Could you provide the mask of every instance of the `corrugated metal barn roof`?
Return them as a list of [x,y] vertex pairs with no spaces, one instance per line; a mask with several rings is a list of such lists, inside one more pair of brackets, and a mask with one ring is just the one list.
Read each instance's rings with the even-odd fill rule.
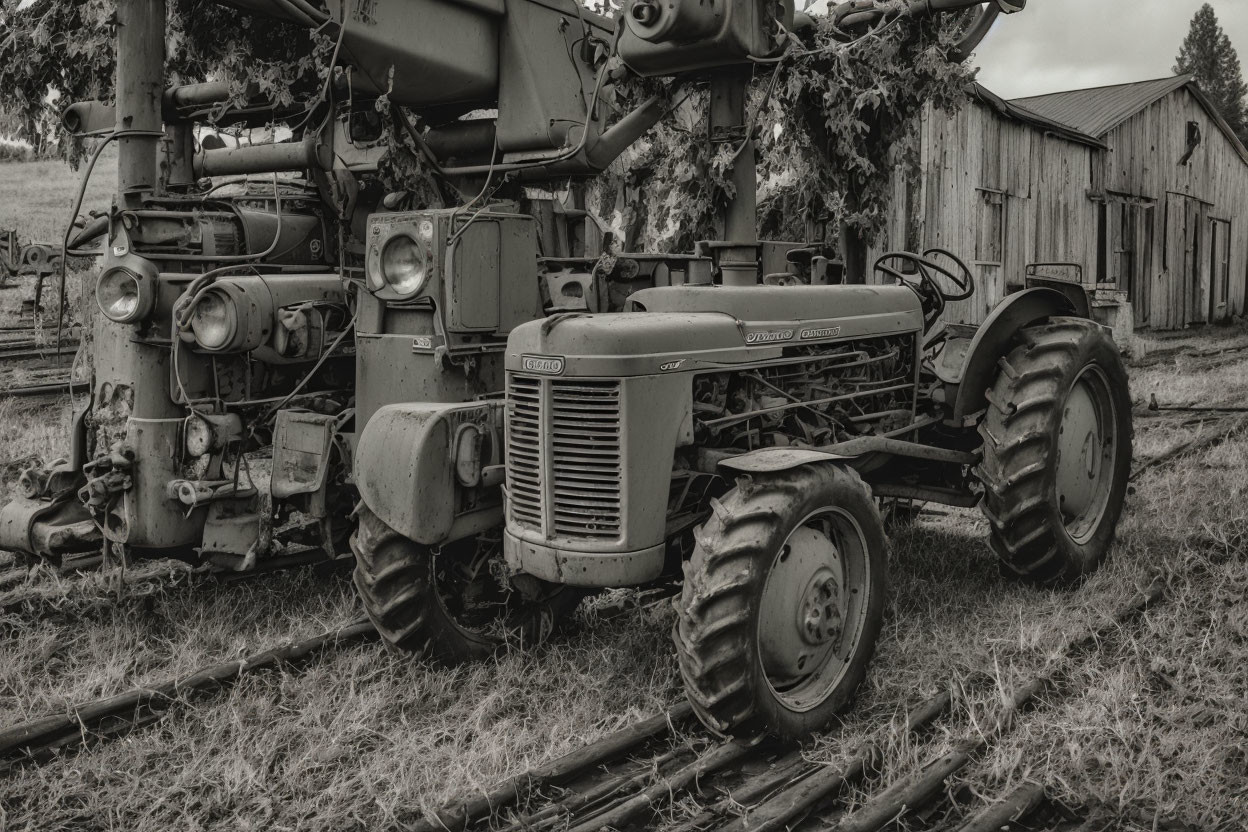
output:
[[1169,78],[1089,89],[1069,91],[1012,100],[1011,103],[1044,117],[1054,120],[1092,136],[1101,137],[1152,104],[1191,82],[1191,76],[1182,75]]
[[1060,122],[1021,107],[1002,99],[980,84],[976,82],[971,89],[971,94],[982,103],[994,109],[1003,117],[1022,122],[1071,141],[1103,149],[1107,146],[1098,138]]
[[1248,165],[1248,150],[1202,91],[1191,75],[1179,75],[1173,77],[1119,85],[1055,93],[1046,95],[1015,99],[1008,103],[1019,109],[1063,124],[1082,133],[1102,139],[1111,131],[1154,103],[1182,88],[1187,88],[1230,142],[1241,159]]

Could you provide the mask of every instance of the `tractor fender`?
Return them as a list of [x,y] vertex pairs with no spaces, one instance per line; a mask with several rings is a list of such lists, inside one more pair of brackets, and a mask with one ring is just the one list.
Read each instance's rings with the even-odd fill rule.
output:
[[1021,329],[1056,316],[1091,317],[1086,295],[1081,294],[1082,304],[1075,295],[1048,288],[1033,288],[1008,296],[978,329],[968,349],[960,372],[951,380],[956,389],[956,396],[952,397],[953,405],[952,419],[959,423],[986,407],[985,393],[993,383],[999,360],[1012,348]]
[[769,474],[785,472],[811,463],[833,462],[846,463],[856,457],[812,449],[782,447],[762,449],[723,459],[718,462],[718,467],[728,472],[739,474]]
[[[463,425],[475,425],[490,446],[490,457],[501,455],[501,432],[506,406],[501,402],[476,402],[472,403],[408,403],[383,406],[370,419],[359,437],[354,462],[355,478],[362,502],[384,523],[416,543],[434,546],[465,535],[459,533],[476,531],[503,523],[501,495],[498,488],[483,488],[480,483],[465,487],[455,462]],[[481,490],[492,491],[496,495],[482,499]]]

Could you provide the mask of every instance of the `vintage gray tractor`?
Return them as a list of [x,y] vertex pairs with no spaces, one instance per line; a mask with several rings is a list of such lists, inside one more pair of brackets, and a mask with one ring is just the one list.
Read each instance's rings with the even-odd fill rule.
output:
[[[972,272],[951,252],[890,253],[875,262],[876,286],[852,268],[839,276],[824,246],[757,241],[754,166],[741,65],[774,66],[804,22],[786,3],[633,0],[617,24],[543,0],[509,0],[499,7],[456,6],[479,27],[484,95],[464,94],[459,110],[498,109],[428,130],[428,146],[454,146],[460,162],[432,153],[443,176],[525,180],[593,175],[666,109],[651,100],[602,130],[596,105],[614,56],[636,76],[705,76],[712,92],[708,140],[744,143],[733,168],[736,196],[721,218],[722,237],[686,255],[621,253],[574,229],[583,217],[547,217],[517,201],[371,216],[360,308],[356,483],[360,493],[355,582],[374,624],[396,647],[452,661],[488,656],[504,643],[540,641],[585,592],[684,577],[674,641],[689,698],[703,721],[716,731],[751,741],[769,732],[797,738],[825,726],[847,704],[864,675],[883,621],[887,548],[878,502],[903,499],[984,508],[1004,572],[1045,586],[1075,580],[1098,567],[1112,540],[1126,493],[1132,430],[1125,371],[1109,333],[1089,319],[1086,297],[1072,287],[1035,286],[1007,298],[981,327],[945,326],[940,312],[975,291]],[[911,3],[850,2],[832,10],[848,33],[901,14],[970,13],[966,38],[974,42],[1007,4],[921,0]],[[581,18],[559,60],[545,63],[538,36],[557,37],[560,12]],[[444,84],[422,91],[414,75],[404,103],[418,110],[443,106]],[[377,4],[378,17],[421,4]],[[586,239],[585,251],[558,243]]]

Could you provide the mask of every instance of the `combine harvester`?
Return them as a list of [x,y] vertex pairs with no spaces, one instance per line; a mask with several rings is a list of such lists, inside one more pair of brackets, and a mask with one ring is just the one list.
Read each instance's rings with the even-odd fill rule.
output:
[[[336,558],[354,504],[355,583],[376,629],[395,647],[453,662],[490,656],[502,643],[538,641],[588,591],[684,578],[674,641],[690,702],[713,731],[750,742],[767,733],[800,738],[827,725],[863,680],[884,616],[888,559],[878,500],[916,500],[984,509],[1005,574],[1044,585],[1075,581],[1101,564],[1125,502],[1133,429],[1124,367],[1106,330],[1089,320],[1086,297],[1037,285],[1008,297],[979,329],[942,325],[943,307],[974,293],[973,273],[951,252],[889,253],[873,265],[888,285],[868,285],[861,244],[846,239],[842,270],[822,244],[759,241],[748,82],[787,60],[813,22],[786,1],[632,0],[615,23],[566,0],[234,0],[233,5],[333,34],[345,65],[292,141],[259,147],[196,149],[192,129],[228,92],[217,83],[164,89],[162,0],[120,0],[117,109],[80,105],[77,122],[120,144],[120,185],[96,292],[92,406],[78,418],[70,462],[27,474],[27,495],[0,513],[2,545],[49,558],[105,540],[136,555],[178,552],[245,569],[305,548]],[[720,214],[718,236],[688,253],[618,253],[581,214],[526,195],[525,188],[596,176],[665,116],[671,103],[659,94],[616,118],[607,114],[608,87],[634,77],[700,79],[710,86],[709,142],[732,144],[735,196]],[[395,210],[374,176],[384,145],[372,115],[383,90],[432,174],[466,197],[457,209]],[[902,16],[965,15],[965,55],[1004,11],[1020,11],[1022,0],[857,0],[831,9],[846,42]],[[202,177],[271,174],[270,183],[229,198],[200,188]],[[227,108],[227,120],[261,122],[270,111],[258,106]]]

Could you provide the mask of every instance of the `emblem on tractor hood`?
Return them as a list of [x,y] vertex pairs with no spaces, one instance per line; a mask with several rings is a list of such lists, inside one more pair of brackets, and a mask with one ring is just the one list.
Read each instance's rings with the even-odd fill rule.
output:
[[806,329],[801,332],[801,339],[806,340],[825,339],[838,337],[841,332],[841,327],[830,327],[832,328]]
[[762,331],[751,332],[746,334],[745,338],[746,344],[763,344],[780,342],[792,340],[795,334],[793,330],[789,329],[784,330]]
[[525,371],[549,375],[558,375],[563,373],[565,365],[565,359],[560,356],[546,356],[524,355],[522,359],[522,367]]

